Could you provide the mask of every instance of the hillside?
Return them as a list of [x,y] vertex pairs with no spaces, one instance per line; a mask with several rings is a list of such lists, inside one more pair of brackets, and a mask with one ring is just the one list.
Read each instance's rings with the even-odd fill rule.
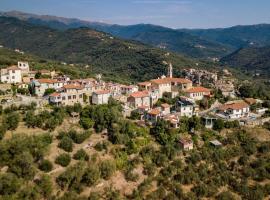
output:
[[114,25],[107,24],[94,22],[90,22],[77,19],[72,19],[60,17],[44,15],[37,15],[19,12],[17,11],[11,11],[13,12],[0,13],[1,16],[15,17],[33,24],[46,26],[50,27],[54,29],[63,30],[74,28],[86,27],[94,29],[108,33],[120,38],[134,40],[139,41],[146,44],[176,52],[184,54],[192,57],[199,58],[220,57],[226,55],[231,52],[231,49],[224,45],[199,38],[188,33],[182,32],[172,29],[154,25],[148,24],[142,24],[126,26]]
[[267,47],[256,47],[242,48],[231,54],[221,59],[221,63],[245,70],[253,73],[255,72],[260,73],[263,75],[270,75],[270,46],[265,46]]
[[270,45],[270,24],[258,24],[258,25],[236,26],[228,28],[212,29],[196,29],[192,30],[188,29],[179,29],[180,32],[185,32],[191,34],[195,36],[199,36],[200,38],[212,41],[217,42],[235,49],[248,46],[261,46]]
[[14,18],[0,17],[0,44],[13,49],[17,48],[24,51],[38,56],[43,58],[84,65],[89,64],[88,72],[93,73],[103,73],[105,76],[112,77],[122,80],[129,80],[133,81],[140,80],[144,80],[160,76],[166,72],[166,67],[162,61],[172,62],[175,67],[176,75],[181,67],[195,66],[195,61],[186,57],[174,54],[167,55],[165,51],[149,47],[137,42],[132,42],[115,38],[110,35],[87,28],[72,29],[64,31],[57,30],[41,26],[34,25]]
[[37,56],[35,56],[31,54],[25,53],[27,54],[21,54],[11,49],[5,48],[0,48],[0,68],[4,68],[11,65],[17,65],[18,60],[19,61],[26,61],[30,63],[31,69],[36,70],[45,69],[50,70],[54,70],[59,71],[70,76],[72,77],[70,78],[80,78],[87,77],[95,75],[91,73],[82,65],[79,65],[73,66],[61,64],[60,62],[55,61],[41,58]]

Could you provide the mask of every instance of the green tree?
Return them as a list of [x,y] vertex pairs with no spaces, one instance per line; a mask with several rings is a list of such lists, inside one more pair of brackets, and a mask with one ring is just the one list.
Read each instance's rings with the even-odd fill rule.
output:
[[111,160],[106,160],[102,162],[101,163],[100,165],[101,177],[107,180],[113,175],[116,169],[116,167],[115,163]]
[[48,172],[52,170],[53,166],[53,164],[48,160],[42,160],[39,165],[39,169],[45,172]]
[[3,120],[3,123],[8,130],[15,130],[18,126],[20,118],[19,114],[17,112],[13,112],[11,113],[6,115]]
[[100,178],[101,174],[101,172],[100,172],[98,167],[96,166],[92,166],[88,167],[85,171],[84,175],[82,177],[82,183],[86,184],[88,186],[92,186],[96,184]]
[[65,153],[64,153],[62,154],[61,154],[56,158],[55,163],[60,165],[64,167],[68,166],[71,160],[71,158],[69,154]]
[[81,149],[77,151],[73,156],[74,159],[77,160],[83,160],[88,161],[89,160],[89,156],[88,155],[85,151],[86,150]]
[[0,195],[8,195],[15,194],[20,189],[21,185],[21,184],[18,178],[14,174],[10,173],[2,173],[4,174],[0,174]]
[[65,137],[62,138],[58,145],[58,147],[66,151],[67,152],[72,152],[73,148],[73,143],[72,139],[69,139],[71,138],[65,136]]

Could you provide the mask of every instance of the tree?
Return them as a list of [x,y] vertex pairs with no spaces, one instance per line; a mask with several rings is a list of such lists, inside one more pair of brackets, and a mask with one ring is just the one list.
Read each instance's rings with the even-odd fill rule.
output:
[[53,166],[53,164],[48,160],[42,160],[39,165],[39,169],[45,172],[48,172],[52,170]]
[[36,172],[36,171],[33,165],[33,158],[31,154],[27,152],[26,152],[21,155],[19,155],[15,156],[14,160],[13,160],[11,165],[10,166],[9,171],[15,174],[19,177],[29,180],[32,180]]
[[66,137],[63,137],[58,145],[58,147],[66,151],[67,152],[72,152],[73,148],[73,143],[72,139],[69,139],[71,138],[64,136]]
[[51,94],[57,91],[53,88],[47,88],[45,91],[43,96],[46,96]]
[[89,159],[89,157],[87,153],[82,149],[79,150],[74,154],[73,158],[76,160],[83,160],[88,161]]
[[55,163],[60,165],[64,167],[68,166],[71,160],[71,158],[69,154],[65,153],[64,153],[62,154],[61,154],[56,158]]
[[101,174],[101,172],[100,172],[98,167],[96,166],[92,166],[88,167],[85,171],[84,175],[82,177],[82,183],[86,184],[88,186],[92,186],[96,184],[100,178]]
[[18,126],[20,118],[19,114],[17,112],[13,112],[11,113],[6,115],[3,120],[3,124],[5,125],[8,130],[15,130]]
[[41,192],[43,197],[47,199],[51,196],[53,189],[53,185],[51,179],[49,175],[43,174],[39,179],[35,180],[35,181],[39,188],[40,193]]
[[80,119],[80,123],[82,127],[86,130],[90,129],[91,127],[92,129],[95,123],[92,119],[85,117],[81,117]]
[[100,165],[101,177],[107,180],[112,176],[116,169],[115,163],[111,160],[106,160],[102,162],[101,163]]
[[21,184],[19,180],[14,174],[10,173],[4,173],[0,175],[0,195],[10,195],[16,193],[20,188]]
[[6,126],[5,128],[2,124],[2,126],[0,126],[0,140],[2,140],[5,135],[6,131]]
[[214,121],[213,129],[219,131],[221,131],[224,127],[224,121],[222,119],[218,119]]

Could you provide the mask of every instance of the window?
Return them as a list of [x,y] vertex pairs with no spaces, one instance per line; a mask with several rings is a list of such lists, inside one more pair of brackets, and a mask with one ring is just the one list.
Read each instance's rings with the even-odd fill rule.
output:
[[62,97],[62,100],[66,100],[66,97]]
[[71,98],[71,96],[68,96],[69,101]]
[[12,76],[12,79],[15,79],[15,76]]
[[12,73],[15,73],[15,70],[12,70]]
[[73,95],[73,99],[76,99],[76,95]]
[[82,98],[84,96],[81,94],[80,93],[79,98]]

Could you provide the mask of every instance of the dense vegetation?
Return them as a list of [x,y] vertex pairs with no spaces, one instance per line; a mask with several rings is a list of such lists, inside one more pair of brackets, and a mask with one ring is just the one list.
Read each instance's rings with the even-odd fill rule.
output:
[[[0,182],[0,198],[9,199],[159,199],[182,199],[186,200],[206,198],[225,199],[235,199],[240,198],[249,200],[266,198],[270,193],[270,170],[269,166],[270,152],[270,143],[261,141],[249,133],[236,122],[225,122],[218,120],[214,125],[214,130],[205,129],[199,117],[182,118],[180,128],[172,130],[167,122],[160,120],[152,127],[142,127],[121,116],[121,106],[111,99],[108,105],[89,106],[82,108],[79,104],[61,108],[48,108],[48,111],[41,111],[36,109],[35,105],[20,108],[12,107],[1,110],[2,125],[11,131],[15,131],[19,123],[29,126],[29,124],[35,124],[36,118],[41,117],[43,112],[62,113],[61,119],[68,120],[71,112],[80,112],[80,122],[64,130],[62,125],[57,122],[57,130],[31,135],[25,133],[15,134],[11,137],[3,136],[0,142],[0,165],[1,169]],[[183,151],[179,145],[179,139],[185,137],[192,138],[195,148],[190,151]],[[222,142],[223,147],[214,147],[209,142],[215,138]],[[123,188],[117,188],[120,180],[131,189],[126,193]],[[26,120],[29,113],[34,111],[36,117]],[[85,126],[85,122],[90,122],[91,126]],[[195,135],[188,134],[191,129]],[[15,117],[15,122],[8,122]],[[56,148],[52,152],[50,148]]]
[[258,24],[256,25],[236,26],[227,28],[207,29],[196,29],[192,30],[184,29],[186,30],[181,29],[178,31],[184,31],[191,34],[195,36],[198,36],[204,39],[220,43],[230,47],[234,48],[235,50],[242,47],[253,46],[263,46],[270,45],[270,25],[268,24]]
[[[41,57],[59,61],[81,65],[81,70],[86,64],[90,65],[84,71],[91,73],[102,73],[106,76],[120,80],[145,80],[158,77],[166,73],[167,68],[163,61],[172,62],[175,67],[176,72],[183,67],[196,67],[196,61],[173,53],[167,55],[165,51],[149,47],[137,42],[131,42],[114,38],[110,35],[87,28],[73,29],[65,31],[60,31],[40,26],[33,25],[13,18],[0,17],[0,44],[10,48],[17,48]],[[209,64],[201,63],[200,67],[209,66]]]
[[270,49],[269,45],[264,47],[258,47],[242,48],[220,60],[224,64],[229,65],[233,67],[238,68],[249,73],[250,75],[254,75],[259,74],[259,77],[269,77],[270,73]]
[[211,42],[208,40],[202,39],[199,37],[191,35],[191,34],[172,29],[154,25],[148,24],[142,24],[126,26],[116,25],[112,25],[100,23],[89,22],[80,20],[64,18],[49,16],[42,16],[18,12],[8,12],[1,15],[6,16],[15,17],[33,24],[48,26],[54,29],[65,30],[75,28],[86,27],[105,32],[113,35],[120,38],[139,41],[145,44],[151,45],[173,51],[186,55],[198,58],[219,57],[226,55],[230,52],[230,48],[227,47],[216,42]]

